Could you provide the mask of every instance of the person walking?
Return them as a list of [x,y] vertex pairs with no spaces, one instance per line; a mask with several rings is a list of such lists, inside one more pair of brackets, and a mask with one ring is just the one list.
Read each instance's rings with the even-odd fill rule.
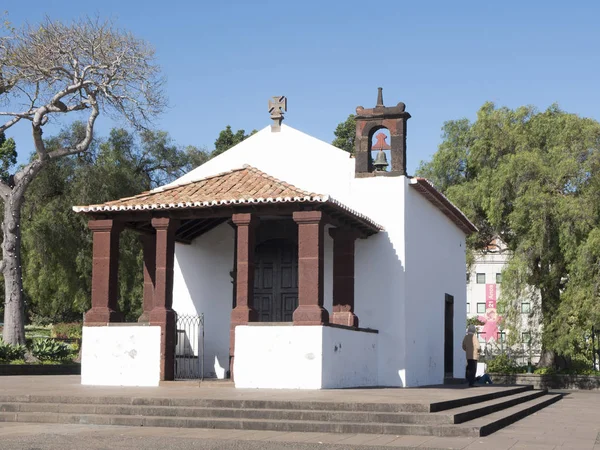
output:
[[474,387],[477,369],[477,362],[479,357],[480,347],[476,334],[476,329],[475,325],[469,325],[467,335],[463,338],[462,347],[466,354],[467,364],[466,377],[470,387]]

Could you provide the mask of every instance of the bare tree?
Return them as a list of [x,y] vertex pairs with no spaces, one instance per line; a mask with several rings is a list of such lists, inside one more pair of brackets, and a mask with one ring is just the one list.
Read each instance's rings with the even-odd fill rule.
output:
[[[35,154],[30,163],[20,168],[5,181],[0,181],[0,197],[4,205],[2,257],[0,268],[5,280],[4,342],[13,343],[25,343],[20,240],[21,207],[27,187],[40,171],[53,159],[87,151],[92,140],[95,122],[101,112],[129,121],[133,126],[141,126],[164,108],[165,102],[162,92],[162,80],[159,66],[155,63],[154,50],[146,42],[114,27],[110,22],[88,19],[66,24],[46,18],[42,24],[34,26],[27,25],[19,29],[5,27],[5,32],[0,35],[0,120],[0,134],[21,121],[30,121]],[[42,135],[45,125],[66,115],[70,116],[86,114],[85,134],[76,142],[51,151],[47,150]]]

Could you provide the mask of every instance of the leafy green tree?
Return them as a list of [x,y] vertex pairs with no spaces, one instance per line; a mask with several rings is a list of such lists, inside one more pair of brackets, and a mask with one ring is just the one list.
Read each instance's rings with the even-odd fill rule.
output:
[[[72,213],[72,205],[93,204],[130,196],[172,181],[190,168],[189,152],[172,144],[168,134],[161,132],[143,131],[139,137],[123,129],[113,129],[107,139],[95,140],[86,154],[56,160],[32,182],[23,210],[24,214],[23,233],[24,289],[30,302],[29,311],[56,321],[77,320],[90,307],[92,256],[92,237],[87,227],[87,217]],[[141,247],[137,233],[125,229],[120,238],[119,291],[120,308],[128,320],[136,320],[141,313],[143,280]],[[67,141],[77,140],[84,126],[76,122],[70,129],[46,143],[49,148],[65,145]]]
[[600,123],[565,112],[555,105],[540,113],[534,107],[498,108],[487,102],[478,112],[476,122],[470,123],[466,119],[445,123],[442,143],[430,162],[421,164],[417,173],[430,178],[482,230],[468,241],[471,249],[479,249],[495,235],[499,235],[508,245],[512,256],[503,275],[501,303],[505,304],[507,328],[515,328],[520,320],[519,305],[527,297],[541,317],[543,356],[541,365],[554,365],[556,353],[568,356],[578,352],[591,323],[600,316],[600,300],[594,286],[600,285],[600,273],[588,265],[596,260],[597,252],[594,248],[600,232]]
[[257,132],[257,130],[252,130],[250,134],[246,135],[243,129],[238,130],[234,133],[232,130],[230,125],[227,125],[225,129],[221,131],[218,137],[215,142],[215,147],[214,151],[210,155],[211,158],[219,155],[234,146],[238,144],[244,140]]
[[350,114],[346,120],[338,124],[334,132],[335,138],[331,144],[352,154],[354,154],[355,148],[356,126],[355,114]]

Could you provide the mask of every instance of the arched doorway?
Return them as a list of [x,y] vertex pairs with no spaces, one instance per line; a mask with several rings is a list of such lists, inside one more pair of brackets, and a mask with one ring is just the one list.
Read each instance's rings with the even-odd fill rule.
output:
[[293,322],[293,311],[298,307],[298,260],[296,243],[287,239],[272,239],[258,245],[255,252],[254,308],[257,312],[258,322]]

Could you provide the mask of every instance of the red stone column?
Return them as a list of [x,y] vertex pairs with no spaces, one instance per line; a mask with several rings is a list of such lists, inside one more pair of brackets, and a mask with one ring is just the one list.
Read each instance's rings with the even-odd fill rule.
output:
[[143,248],[144,281],[143,290],[143,314],[138,318],[138,322],[149,322],[150,313],[153,308],[153,300],[155,284],[156,251],[156,235],[144,234],[140,236]]
[[255,235],[256,227],[258,223],[258,219],[251,214],[247,213],[241,214],[232,214],[232,220],[237,228],[236,263],[236,305],[231,314],[230,337],[230,375],[233,379],[233,363],[235,348],[235,327],[238,325],[243,325],[256,320],[256,312],[252,307],[254,292],[254,269]]
[[175,314],[172,309],[173,291],[173,275],[175,240],[175,233],[178,225],[177,221],[171,218],[152,218],[152,225],[156,231],[155,285],[153,299],[153,307],[149,316],[150,325],[156,325],[161,327],[161,357],[160,380],[174,380],[175,334]]
[[118,268],[119,246],[119,237],[123,227],[122,223],[107,218],[107,220],[91,220],[87,223],[93,234],[93,257],[92,280],[92,307],[85,315],[85,324],[89,326],[104,326],[111,322],[118,322],[122,320],[122,316],[118,311]]
[[323,213],[319,211],[300,211],[293,213],[293,219],[298,225],[298,308],[294,311],[293,318],[294,325],[320,325],[329,323],[329,314],[323,307],[324,256],[324,220]]
[[333,239],[333,309],[331,323],[354,327],[358,327],[359,319],[354,313],[354,285],[355,241],[358,237],[358,234],[352,230],[337,228],[332,228],[328,231]]

